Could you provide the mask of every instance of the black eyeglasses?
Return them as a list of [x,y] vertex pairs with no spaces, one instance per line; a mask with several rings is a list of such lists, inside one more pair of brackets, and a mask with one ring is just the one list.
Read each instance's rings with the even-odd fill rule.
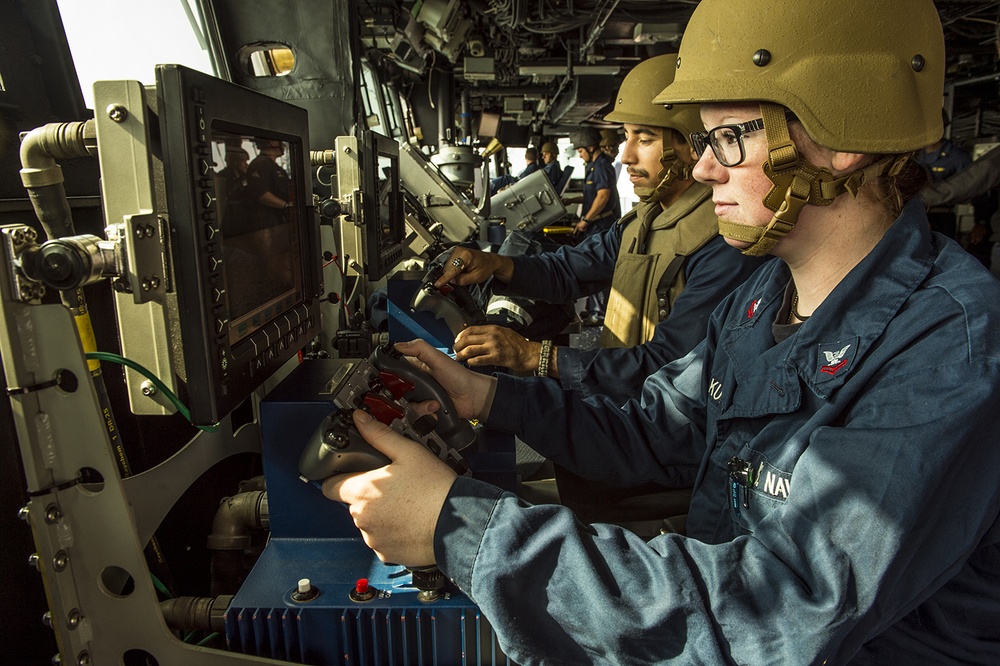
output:
[[721,125],[705,132],[697,132],[690,134],[691,143],[699,158],[710,145],[715,157],[722,166],[734,167],[742,163],[746,157],[743,136],[758,131],[764,128],[763,118],[745,122],[746,123]]

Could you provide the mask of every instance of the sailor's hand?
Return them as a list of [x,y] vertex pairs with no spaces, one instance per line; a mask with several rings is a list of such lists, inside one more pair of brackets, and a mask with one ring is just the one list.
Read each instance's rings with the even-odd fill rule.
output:
[[505,282],[510,282],[513,270],[513,263],[510,258],[493,253],[489,253],[462,247],[454,247],[450,256],[445,263],[442,275],[435,283],[435,288],[440,288],[449,282],[460,286],[480,283],[495,275]]
[[[470,370],[433,347],[425,341],[419,339],[409,342],[396,344],[396,349],[433,377],[444,389],[452,401],[457,416],[464,419],[475,419],[488,412],[492,402],[493,390],[496,379]],[[421,413],[432,413],[440,407],[436,401],[427,401],[413,407]]]
[[330,477],[323,484],[323,493],[327,498],[348,504],[351,516],[367,544],[382,561],[415,567],[435,564],[434,549],[434,533],[439,514],[457,474],[420,444],[401,435],[361,410],[354,411],[354,422],[363,438],[391,460],[390,464],[368,472]]
[[541,343],[530,341],[509,328],[493,325],[469,327],[461,331],[456,337],[454,345],[456,360],[466,362],[471,366],[495,365],[508,368],[520,372],[533,372],[538,368]]

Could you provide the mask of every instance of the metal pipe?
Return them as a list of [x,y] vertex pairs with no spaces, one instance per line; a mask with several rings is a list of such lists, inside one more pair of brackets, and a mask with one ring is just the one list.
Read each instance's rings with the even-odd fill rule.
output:
[[470,99],[471,95],[468,88],[463,88],[460,99],[460,121],[462,134],[461,138],[464,143],[471,143],[472,136],[470,106]]
[[990,81],[1000,81],[1000,72],[994,72],[994,73],[976,76],[965,79],[957,80],[953,81],[948,84],[953,87],[958,87]]
[[70,207],[65,193],[63,172],[55,159],[96,156],[96,124],[92,119],[84,122],[52,123],[35,129],[23,135],[20,150],[21,168],[20,175],[39,220],[48,238],[59,238],[75,234]]
[[269,516],[266,491],[256,490],[248,492],[244,492],[223,499],[213,521],[213,529],[208,538],[208,548],[212,550],[211,563],[211,594],[228,594],[237,592],[244,581],[252,563],[247,563],[245,556],[246,552],[251,546],[250,530],[269,528]]
[[[66,196],[62,171],[56,159],[97,156],[96,123],[91,119],[81,122],[51,123],[34,129],[23,135],[20,150],[21,167],[20,175],[38,219],[48,239],[56,239],[76,235],[71,210]],[[76,320],[85,352],[97,351],[83,290],[61,291],[62,302],[70,308]],[[100,377],[100,362],[89,360],[88,365],[97,382]]]
[[264,475],[260,475],[244,480],[239,483],[237,492],[241,493],[259,490],[262,491],[266,490],[266,481]]
[[551,95],[551,85],[521,85],[519,86],[504,87],[496,86],[481,86],[476,88],[477,95],[484,96],[521,95],[534,96],[541,98]]
[[439,145],[453,145],[454,109],[454,84],[453,71],[451,67],[444,67],[440,71],[436,96],[438,123]]
[[[22,180],[26,171],[31,172],[57,167],[54,160],[78,157],[97,157],[96,126],[94,119],[83,121],[52,123],[34,129],[22,135],[20,153],[22,167]],[[36,183],[23,180],[26,187],[45,183]]]

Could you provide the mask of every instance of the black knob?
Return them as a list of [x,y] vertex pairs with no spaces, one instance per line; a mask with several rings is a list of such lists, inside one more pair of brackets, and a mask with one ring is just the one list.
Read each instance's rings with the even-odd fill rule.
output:
[[412,580],[413,586],[420,590],[429,591],[433,590],[435,591],[443,589],[445,585],[445,580],[443,575],[440,570],[435,567],[417,568],[410,569],[412,576]]
[[334,429],[325,430],[323,437],[325,443],[336,449],[343,449],[347,447],[349,443],[348,437],[340,430]]
[[342,208],[340,202],[335,199],[325,199],[320,202],[319,207],[320,215],[326,218],[334,218],[339,217],[342,213]]

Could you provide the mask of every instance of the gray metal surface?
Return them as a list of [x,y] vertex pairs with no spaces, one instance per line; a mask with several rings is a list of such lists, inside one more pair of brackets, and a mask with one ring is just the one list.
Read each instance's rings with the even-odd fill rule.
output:
[[[338,173],[338,199],[349,207],[349,214],[340,216],[339,221],[342,264],[345,277],[357,277],[367,284],[367,279],[364,275],[364,268],[360,262],[363,258],[363,230],[361,226],[365,222],[362,218],[363,212],[360,199],[363,194],[361,190],[361,167],[359,161],[359,150],[357,138],[352,136],[341,136],[336,138],[336,158]],[[371,289],[364,289],[363,294],[367,297]]]
[[[9,387],[27,389],[71,372],[78,382],[12,394],[11,401],[30,499],[26,511],[37,549],[37,564],[45,586],[63,664],[121,664],[126,653],[133,659],[149,654],[160,666],[279,662],[202,648],[182,643],[166,628],[143,554],[146,537],[183,482],[171,483],[160,489],[152,482],[178,470],[188,478],[213,458],[245,448],[249,431],[229,441],[225,432],[220,433],[215,452],[199,455],[187,453],[149,475],[139,491],[141,475],[130,484],[132,498],[119,478],[112,448],[71,315],[63,305],[29,305],[12,299],[10,280],[5,273],[0,279],[0,350]],[[83,485],[76,482],[83,469],[94,470],[104,481]],[[130,502],[139,499],[140,509],[134,513]],[[10,262],[5,250],[1,261]]]
[[[169,284],[169,274],[164,264],[162,211],[158,210],[154,166],[150,157],[149,116],[145,91],[138,81],[98,81],[94,86],[97,132],[106,225],[121,228],[113,232],[121,235],[128,249],[130,292],[115,292],[115,305],[119,324],[122,354],[148,369],[176,393],[171,348],[168,342],[169,323],[165,300]],[[173,408],[143,393],[144,376],[128,368],[126,374],[131,410],[137,414],[160,415],[173,413]],[[155,289],[150,281],[151,275],[158,278]]]
[[468,199],[461,195],[450,182],[445,179],[437,168],[416,148],[406,143],[400,143],[400,175],[403,186],[419,201],[430,219],[441,225],[444,239],[448,241],[459,242],[478,236],[480,226],[485,226],[479,214]]

